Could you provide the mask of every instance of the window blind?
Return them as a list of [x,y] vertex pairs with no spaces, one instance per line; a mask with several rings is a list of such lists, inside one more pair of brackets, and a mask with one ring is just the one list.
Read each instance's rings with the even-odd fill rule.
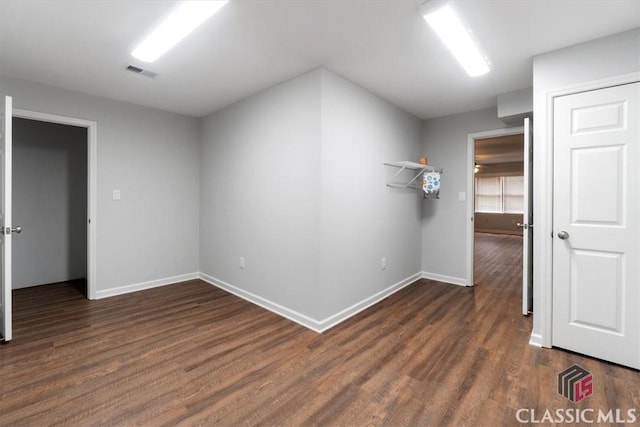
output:
[[486,177],[475,177],[475,211],[487,213],[523,213],[524,203],[524,181],[523,176],[490,176]]

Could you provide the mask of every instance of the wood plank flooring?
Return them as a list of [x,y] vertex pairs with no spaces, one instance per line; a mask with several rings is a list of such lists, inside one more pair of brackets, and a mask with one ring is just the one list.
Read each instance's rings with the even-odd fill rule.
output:
[[[640,376],[639,372],[560,350],[541,349],[528,345],[532,318],[520,315],[520,237],[477,234],[476,286],[470,289],[423,279],[323,334],[318,334],[198,280],[96,301],[88,301],[72,284],[58,284],[14,291],[14,342],[0,346],[0,425],[143,426],[207,425],[376,426],[486,426],[517,425],[516,410],[532,408],[539,419],[546,409],[640,409]],[[594,374],[594,394],[575,405],[557,393],[556,374],[574,363]]]

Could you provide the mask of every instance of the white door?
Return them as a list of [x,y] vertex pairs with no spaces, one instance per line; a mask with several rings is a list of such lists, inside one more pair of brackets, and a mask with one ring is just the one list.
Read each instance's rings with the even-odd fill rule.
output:
[[555,98],[554,102],[553,285],[553,345],[630,367],[640,368],[640,224],[640,82]]
[[12,337],[12,307],[11,254],[11,202],[12,130],[12,97],[4,97],[0,112],[0,177],[1,181],[0,186],[0,227],[2,227],[0,237],[0,250],[2,263],[0,281],[0,333],[5,341],[10,341]]
[[523,230],[523,270],[522,313],[525,315],[533,311],[533,279],[532,275],[533,265],[533,208],[532,174],[533,170],[532,165],[532,132],[530,119],[525,117],[524,126],[524,145],[523,149],[524,153],[523,188],[523,223],[520,225]]

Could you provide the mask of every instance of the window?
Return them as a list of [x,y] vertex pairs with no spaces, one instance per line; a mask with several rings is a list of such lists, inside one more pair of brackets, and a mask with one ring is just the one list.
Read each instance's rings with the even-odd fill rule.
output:
[[475,211],[487,213],[523,213],[524,203],[524,181],[523,176],[491,176],[487,177],[475,177]]
[[502,182],[501,177],[476,177],[476,183],[475,210],[478,212],[502,212]]
[[506,176],[502,177],[503,181],[503,213],[523,213],[524,203],[524,176]]

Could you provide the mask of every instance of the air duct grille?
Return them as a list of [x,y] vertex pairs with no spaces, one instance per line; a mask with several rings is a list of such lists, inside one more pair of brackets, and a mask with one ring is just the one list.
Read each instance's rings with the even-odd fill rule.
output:
[[126,70],[136,74],[138,74],[146,77],[153,78],[157,76],[157,73],[137,67],[132,65],[127,65]]

